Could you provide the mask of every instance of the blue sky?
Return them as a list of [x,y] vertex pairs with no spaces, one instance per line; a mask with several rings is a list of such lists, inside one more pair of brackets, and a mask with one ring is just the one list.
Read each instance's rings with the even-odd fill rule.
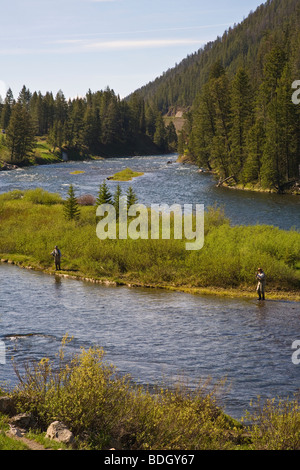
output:
[[252,0],[154,0],[7,0],[1,0],[0,16],[1,20],[0,37],[0,94],[3,95],[8,87],[12,88],[15,98],[24,84],[32,91],[51,91],[55,94],[60,88],[67,98],[84,95],[90,89],[95,92],[108,86],[123,97],[154,79],[208,42],[220,35],[230,26],[243,20],[251,10],[255,10],[264,1]]

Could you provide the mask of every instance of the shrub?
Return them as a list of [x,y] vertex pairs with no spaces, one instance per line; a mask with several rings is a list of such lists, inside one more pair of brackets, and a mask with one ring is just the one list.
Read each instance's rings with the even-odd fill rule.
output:
[[29,190],[25,191],[24,196],[24,200],[27,201],[31,202],[34,204],[43,204],[47,205],[60,204],[62,203],[62,199],[60,195],[55,193],[51,193],[46,191],[41,188],[35,188],[37,189]]
[[233,443],[225,431],[234,428],[233,424],[216,406],[214,395],[217,391],[207,384],[201,384],[194,392],[183,386],[178,386],[172,389],[157,389],[154,394],[140,386],[135,385],[128,377],[120,377],[114,367],[104,362],[104,351],[99,348],[91,348],[76,355],[66,363],[63,348],[60,353],[60,364],[55,366],[47,359],[26,368],[25,376],[18,373],[21,380],[19,386],[14,390],[13,395],[20,411],[29,411],[34,414],[41,427],[45,428],[54,420],[61,420],[71,429],[76,436],[85,436],[85,442],[77,445],[98,449],[107,448],[112,438],[117,439],[122,448],[129,449],[211,449],[232,447]]
[[251,448],[258,450],[300,450],[300,411],[299,400],[296,396],[294,399],[269,399],[263,402],[259,398],[255,405],[251,404],[256,409],[251,413],[247,413],[247,420],[251,422],[250,433],[251,431]]
[[77,203],[80,205],[90,206],[94,206],[96,202],[96,198],[92,195],[88,194],[84,195],[83,195],[77,198]]

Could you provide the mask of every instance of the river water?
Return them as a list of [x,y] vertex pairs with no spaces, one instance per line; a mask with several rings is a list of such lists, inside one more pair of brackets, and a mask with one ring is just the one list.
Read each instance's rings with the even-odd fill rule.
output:
[[[0,380],[14,386],[17,382],[11,359],[12,355],[20,368],[28,360],[46,357],[54,358],[60,347],[62,337],[67,333],[74,337],[67,350],[75,353],[80,347],[101,346],[106,352],[106,359],[115,365],[121,373],[129,373],[136,382],[143,384],[172,383],[183,378],[189,381],[191,386],[210,377],[215,382],[226,377],[228,387],[222,391],[222,407],[233,416],[239,419],[249,407],[249,402],[258,396],[265,397],[285,396],[299,390],[300,366],[292,362],[292,345],[295,340],[300,340],[299,303],[267,300],[261,303],[254,300],[220,298],[213,296],[199,296],[153,289],[138,289],[102,286],[74,280],[55,277],[2,264],[0,270]],[[210,175],[199,174],[195,167],[166,162],[176,159],[175,155],[164,157],[140,157],[106,160],[94,162],[75,162],[0,173],[0,192],[39,186],[65,195],[69,184],[73,182],[78,194],[96,194],[103,179],[126,167],[142,171],[146,174],[130,183],[121,183],[124,189],[132,185],[141,203],[202,203],[206,205],[222,204],[233,224],[245,224],[266,223],[284,228],[299,227],[299,198],[266,194],[243,193],[217,188]],[[75,170],[86,171],[78,175],[70,175]],[[108,181],[112,191],[117,183]]]
[[[10,172],[0,172],[0,193],[15,189],[24,189],[40,187],[52,192],[58,192],[65,198],[69,187],[72,182],[76,191],[76,195],[89,194],[96,196],[103,180],[117,172],[128,167],[135,171],[143,171],[144,175],[130,182],[120,183],[124,191],[131,185],[136,193],[140,203],[148,205],[152,204],[204,204],[206,208],[215,204],[223,208],[233,224],[261,224],[274,225],[284,229],[289,229],[293,227],[300,229],[300,198],[296,196],[259,193],[231,190],[224,188],[216,188],[215,182],[210,174],[198,173],[196,166],[176,163],[177,155],[140,157],[114,158],[98,161],[78,162],[72,162],[34,167]],[[118,182],[108,181],[109,188],[113,193]],[[85,171],[81,174],[71,175],[73,171]],[[169,160],[174,163],[168,165]]]

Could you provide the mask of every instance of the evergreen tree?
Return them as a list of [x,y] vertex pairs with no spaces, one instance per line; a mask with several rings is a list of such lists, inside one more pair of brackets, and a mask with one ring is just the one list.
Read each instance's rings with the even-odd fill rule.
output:
[[66,139],[66,125],[64,124],[60,121],[54,121],[53,125],[49,131],[47,138],[47,139],[49,143],[52,147],[53,151],[54,152],[56,148],[59,148],[61,152],[63,146]]
[[234,78],[232,84],[231,109],[230,145],[231,152],[230,159],[230,170],[238,178],[242,171],[247,157],[246,150],[246,140],[250,129],[253,124],[253,109],[252,104],[253,94],[248,76],[246,72],[243,68],[240,68]]
[[14,102],[13,94],[11,89],[9,88],[6,94],[6,95],[2,109],[1,114],[1,125],[0,123],[1,128],[5,129],[8,127],[11,115],[12,109]]
[[67,132],[67,136],[68,146],[80,151],[82,149],[84,142],[84,103],[82,99],[77,98],[70,103],[68,115],[67,127],[68,131]]
[[128,101],[131,121],[131,129],[133,133],[145,133],[146,129],[145,106],[144,100],[139,93],[135,92],[130,98],[129,103]]
[[166,137],[167,147],[169,151],[175,152],[177,149],[178,143],[178,139],[176,129],[174,124],[173,121],[171,121],[166,128]]
[[98,196],[96,200],[96,206],[98,207],[99,205],[106,204],[111,204],[113,203],[112,196],[105,181],[100,185]]
[[96,153],[100,143],[101,133],[101,127],[100,118],[98,110],[90,106],[88,106],[85,112],[83,120],[83,143],[89,150]]
[[64,204],[64,214],[66,219],[71,220],[78,220],[80,216],[80,210],[77,202],[77,198],[75,197],[75,193],[73,185],[71,184],[68,191],[68,196]]
[[262,120],[257,119],[253,126],[249,131],[246,138],[246,151],[247,155],[242,174],[240,179],[245,183],[261,183],[260,177],[261,175],[261,168],[265,142],[265,131],[264,126]]
[[115,96],[112,95],[109,101],[102,118],[102,142],[107,145],[112,143],[116,141],[119,141],[122,136],[121,123],[121,119],[120,110]]
[[114,194],[113,200],[113,204],[115,208],[116,212],[116,217],[118,221],[119,218],[119,211],[120,201],[122,196],[122,192],[121,187],[118,183],[116,190]]
[[18,97],[18,103],[19,103],[28,110],[29,110],[30,103],[32,96],[32,95],[29,89],[27,89],[25,85],[24,85],[21,90]]
[[213,105],[214,121],[215,134],[212,140],[211,153],[211,166],[216,169],[220,176],[225,177],[230,176],[231,170],[230,165],[231,145],[230,138],[231,116],[230,84],[224,69],[218,65],[214,67],[209,86]]
[[158,114],[158,110],[154,111],[153,106],[152,104],[146,102],[145,107],[145,118],[146,132],[148,136],[153,140],[155,132],[156,128],[156,118]]
[[164,121],[162,116],[160,112],[156,120],[156,128],[153,140],[154,142],[159,148],[163,152],[167,149],[166,146],[166,129]]
[[214,103],[209,82],[203,88],[202,92],[196,98],[193,106],[190,138],[189,145],[189,150],[194,158],[195,162],[201,167],[211,169],[211,160],[212,144],[213,140],[216,135],[216,115]]
[[138,199],[131,186],[127,189],[126,193],[127,201],[127,211],[129,210],[130,206],[131,206],[138,203]]
[[6,132],[6,144],[9,150],[10,150],[11,160],[16,162],[20,162],[30,155],[31,155],[35,147],[35,136],[34,127],[29,113],[26,108],[19,103],[16,103],[13,107],[9,125]]

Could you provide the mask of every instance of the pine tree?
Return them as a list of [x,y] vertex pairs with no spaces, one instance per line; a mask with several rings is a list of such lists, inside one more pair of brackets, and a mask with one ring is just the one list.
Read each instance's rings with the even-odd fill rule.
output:
[[65,141],[66,137],[66,124],[64,124],[60,121],[54,121],[54,123],[49,132],[47,138],[47,140],[52,147],[54,152],[57,147],[61,151]]
[[118,183],[116,190],[114,194],[113,200],[113,204],[115,208],[116,212],[116,217],[118,221],[119,218],[119,210],[120,200],[122,196],[122,191],[120,186]]
[[178,139],[176,129],[174,124],[172,120],[168,125],[166,129],[166,139],[168,150],[174,152],[177,150],[178,143]]
[[163,153],[166,149],[166,129],[164,121],[162,116],[160,112],[156,120],[156,128],[154,136],[154,142],[159,148]]
[[90,150],[88,151],[97,152],[98,147],[100,143],[101,131],[101,127],[100,118],[98,110],[90,106],[88,106],[85,113],[83,121],[84,125],[83,132],[83,142],[85,146]]
[[[213,102],[215,118],[215,134],[212,140],[211,153],[211,166],[215,168],[222,177],[229,177],[231,172],[230,165],[231,146],[230,139],[231,113],[230,90],[230,83],[222,67],[217,67],[212,76],[210,84],[210,91]],[[217,71],[220,75],[215,79],[216,71]]]
[[11,89],[9,88],[6,94],[3,107],[1,113],[1,121],[0,125],[4,130],[8,127],[11,115],[12,109],[14,102],[13,94]]
[[265,131],[262,119],[256,119],[256,121],[252,127],[249,131],[247,135],[246,142],[246,152],[247,156],[241,176],[243,183],[261,183],[260,179],[261,173],[261,168],[265,142]]
[[66,219],[71,220],[78,220],[80,216],[80,210],[77,202],[77,198],[75,197],[75,193],[73,185],[71,184],[68,191],[68,196],[64,204],[64,214]]
[[193,106],[192,119],[192,129],[190,137],[189,149],[193,156],[195,163],[206,168],[211,169],[211,153],[213,140],[216,135],[216,113],[209,82],[203,88],[202,92],[196,98]]
[[18,103],[19,103],[28,110],[29,110],[30,100],[31,102],[32,95],[29,89],[27,89],[25,85],[24,85],[21,90],[18,97]]
[[231,172],[238,178],[243,168],[246,158],[246,140],[249,130],[253,123],[252,92],[249,79],[247,73],[243,68],[240,68],[234,78],[232,85],[231,108],[231,116],[232,116],[230,132],[230,146],[231,150],[230,161]]
[[6,144],[10,152],[12,162],[13,161],[20,162],[30,155],[31,155],[35,146],[35,133],[30,114],[20,103],[16,103],[13,108],[9,125],[6,132]]
[[106,204],[111,204],[113,203],[112,196],[105,181],[100,185],[98,196],[96,200],[96,206],[98,207],[99,205]]
[[126,193],[127,201],[127,211],[129,210],[130,206],[131,206],[138,203],[138,199],[131,186],[127,189]]

